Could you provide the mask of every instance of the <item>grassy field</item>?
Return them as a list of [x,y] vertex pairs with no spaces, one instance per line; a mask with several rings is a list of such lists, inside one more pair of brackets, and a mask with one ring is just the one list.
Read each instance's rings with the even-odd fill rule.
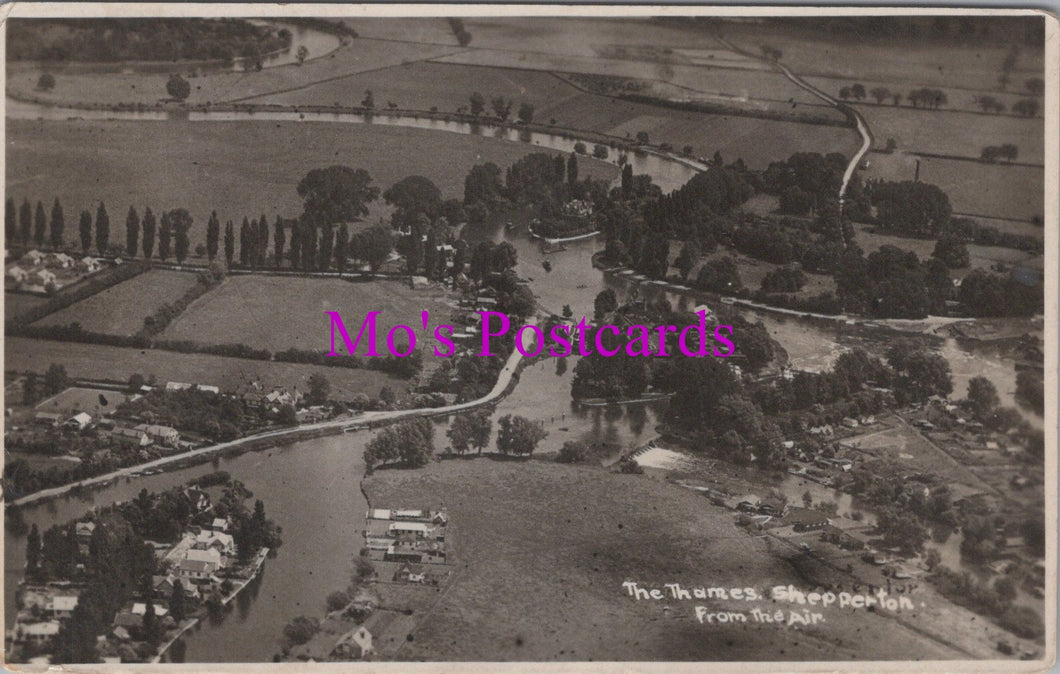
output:
[[6,338],[4,346],[5,361],[9,368],[44,373],[52,363],[62,364],[71,377],[78,378],[124,381],[134,374],[140,374],[147,378],[154,376],[159,382],[178,381],[220,386],[224,390],[244,390],[252,381],[260,381],[265,385],[308,390],[309,377],[316,372],[325,376],[331,384],[331,397],[341,400],[349,399],[359,393],[375,396],[384,385],[399,393],[407,389],[406,381],[375,371],[350,369],[231,358],[200,354],[192,354],[18,338]]
[[[302,66],[293,65],[267,68],[259,72],[214,72],[189,79],[191,94],[186,101],[194,104],[230,101],[300,87],[322,80],[389,67],[456,52],[459,48],[400,41],[374,40],[355,40],[326,56],[308,61]],[[56,87],[50,92],[36,91],[36,82],[41,72],[33,68],[19,68],[8,71],[7,93],[61,104],[96,103],[141,103],[153,105],[168,97],[165,88],[168,75],[153,73],[106,73],[66,76],[60,71],[55,73]],[[364,97],[361,90],[355,100],[346,102],[355,105]]]
[[[961,111],[978,113],[983,111],[978,102],[981,97],[989,96],[1003,103],[1007,110],[1011,110],[1013,104],[1020,100],[1034,97],[1016,87],[1011,87],[1007,94],[987,89],[972,89],[941,86],[936,88],[946,93],[947,103],[939,111]],[[807,81],[834,97],[838,97],[841,89],[850,86],[856,82],[862,84],[868,93],[880,86],[903,96],[901,106],[910,106],[910,110],[915,110],[905,97],[909,92],[922,86],[893,80],[883,81],[829,77],[805,77]],[[862,101],[864,107],[877,104],[875,98],[870,95]],[[893,107],[892,99],[888,95],[883,102],[884,107]],[[1038,96],[1039,116],[1041,115],[1042,98]]]
[[697,155],[710,156],[719,150],[727,163],[741,157],[751,168],[764,169],[772,161],[784,159],[798,151],[839,152],[850,155],[858,148],[858,135],[853,129],[725,115],[711,115],[667,109],[637,103],[599,98],[587,93],[541,110],[535,113],[545,119],[553,117],[574,128],[593,129],[621,137],[634,138],[639,131],[646,131],[653,143],[668,142],[679,150],[689,144]]
[[[1044,170],[1039,168],[1018,166],[994,165],[970,161],[938,159],[922,157],[920,161],[920,180],[937,186],[947,193],[955,213],[1027,221],[1044,213]],[[903,153],[871,155],[871,167],[863,173],[863,177],[897,181],[913,180],[917,157]],[[1042,237],[1045,231],[1029,222],[991,223],[1004,231]]]
[[[415,612],[416,624],[405,634],[385,634],[375,642],[384,654],[404,660],[595,661],[638,660],[759,660],[778,657],[793,660],[825,660],[839,658],[954,657],[953,652],[874,613],[830,611],[825,624],[794,629],[754,623],[732,626],[700,624],[694,616],[695,601],[633,601],[621,584],[628,580],[655,587],[674,582],[695,586],[762,587],[802,582],[785,558],[792,553],[767,539],[750,536],[735,527],[733,516],[691,492],[649,477],[612,474],[602,470],[537,462],[504,462],[482,459],[438,462],[418,471],[379,471],[364,482],[371,504],[415,504],[449,509],[457,573],[448,590]],[[710,610],[748,611],[753,603],[710,600]],[[766,600],[763,609],[776,608]]]
[[[1001,66],[1009,51],[1008,45],[993,43],[960,43],[928,39],[877,38],[864,35],[834,35],[811,31],[798,31],[765,23],[743,23],[729,22],[720,29],[724,36],[747,50],[757,52],[763,43],[782,50],[782,62],[800,74],[849,79],[853,82],[878,81],[909,85],[992,90],[997,89]],[[1031,77],[1041,77],[1044,66],[1043,50],[1022,45],[1022,49],[1011,77],[1010,90],[1022,89],[1024,80]]]
[[46,297],[16,292],[4,292],[4,311],[5,319],[9,319],[17,316],[23,312],[40,305],[47,301]]
[[[1010,248],[969,244],[967,248],[971,262],[967,268],[951,270],[951,275],[960,279],[975,269],[988,269],[998,262],[1011,266],[1016,265],[1042,268],[1044,264],[1044,256],[1025,252]],[[892,245],[904,250],[912,250],[922,261],[930,258],[936,242],[932,240],[907,238],[874,231],[871,225],[855,225],[857,243],[867,255],[885,245]]]
[[197,274],[163,270],[152,270],[116,285],[39,320],[33,325],[67,325],[78,322],[86,331],[120,335],[133,335],[143,328],[144,320],[164,303],[174,302],[197,283]]
[[978,158],[983,147],[1008,143],[1015,144],[1019,150],[1018,162],[1040,164],[1044,156],[1044,123],[1042,118],[1021,118],[1004,115],[989,115],[964,112],[930,111],[905,107],[861,105],[857,107],[864,116],[875,137],[876,148],[883,148],[888,138],[895,138],[899,150],[965,157]]
[[[339,164],[366,168],[382,190],[408,175],[423,175],[436,182],[444,197],[463,198],[463,180],[473,164],[493,162],[504,168],[536,148],[492,138],[405,128],[335,123],[262,122],[106,122],[9,120],[7,127],[7,191],[18,200],[25,196],[50,202],[58,195],[67,214],[67,241],[77,240],[76,215],[84,208],[94,213],[100,199],[107,204],[112,224],[112,241],[123,237],[125,213],[131,203],[142,213],[147,204],[157,213],[162,209],[186,207],[195,220],[190,235],[192,248],[205,241],[205,229],[211,210],[217,210],[221,223],[266,215],[271,220],[278,214],[293,218],[301,212],[301,201],[296,192],[296,185],[310,169]],[[610,179],[617,176],[618,167],[595,161],[580,161],[580,174]],[[374,205],[373,220],[387,209],[380,199]]]
[[[408,325],[417,332],[418,347],[434,347],[433,328],[446,320],[450,309],[440,291],[412,290],[405,284],[395,281],[376,281],[368,283],[352,283],[338,279],[249,276],[229,277],[220,287],[195,301],[161,336],[166,339],[189,339],[207,343],[244,343],[253,347],[277,351],[292,347],[325,351],[330,349],[330,320],[324,311],[339,311],[353,340],[369,311],[381,311],[377,321],[377,348],[380,354],[386,354],[387,331],[396,324]],[[431,339],[424,338],[420,311],[430,311]],[[398,344],[407,340],[404,330],[396,333]],[[358,353],[363,355],[368,349],[366,344],[361,344]]]

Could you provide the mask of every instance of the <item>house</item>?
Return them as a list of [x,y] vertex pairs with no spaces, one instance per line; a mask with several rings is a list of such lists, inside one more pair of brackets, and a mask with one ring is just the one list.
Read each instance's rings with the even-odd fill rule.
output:
[[70,256],[64,253],[53,254],[48,255],[45,261],[46,267],[64,269],[72,268],[75,264],[75,260]]
[[53,619],[61,620],[70,618],[79,601],[79,596],[54,596],[45,609]]
[[[130,612],[135,615],[142,616],[146,615],[146,608],[147,604],[143,602],[134,602]],[[155,616],[162,617],[166,616],[169,612],[168,609],[160,605],[152,605],[153,612]]]
[[793,528],[797,532],[820,530],[831,524],[831,521],[827,514],[821,511],[812,509],[792,506],[788,509],[785,518],[785,522],[789,522],[793,524]]
[[111,631],[111,635],[115,640],[124,642],[130,640],[131,636],[126,628],[122,626],[117,626]]
[[75,534],[80,554],[87,555],[89,551],[89,545],[96,526],[94,522],[77,522],[75,525]]
[[227,562],[224,555],[215,547],[208,548],[193,548],[188,550],[185,556],[185,560],[205,563],[211,567],[210,573],[225,566]]
[[856,428],[860,425],[857,420],[849,417],[844,417],[841,423],[848,428]]
[[821,540],[834,544],[843,549],[852,550],[862,550],[865,546],[865,542],[848,532],[831,524],[828,524],[821,528],[822,533]]
[[217,569],[207,562],[185,559],[178,564],[177,573],[181,579],[193,582],[197,581],[208,580]]
[[393,522],[388,529],[388,535],[392,537],[396,537],[404,535],[411,535],[417,538],[424,538],[429,534],[431,530],[425,523],[419,522]]
[[29,273],[25,280],[28,285],[46,287],[50,284],[54,284],[56,280],[56,275],[49,270],[42,268],[33,271]]
[[396,543],[390,545],[387,549],[384,555],[384,561],[407,562],[418,564],[423,563],[425,552],[412,546]]
[[142,431],[129,428],[115,428],[110,435],[112,441],[121,446],[126,447],[146,447],[152,444],[150,438]]
[[395,573],[392,579],[396,582],[419,583],[423,583],[425,579],[425,574],[421,566],[407,563],[401,565]]
[[757,507],[757,512],[760,514],[778,517],[783,516],[786,510],[786,505],[780,500],[773,498],[766,498]]
[[85,429],[92,423],[92,418],[88,413],[81,412],[71,417],[64,423],[64,427],[71,430],[80,431]]
[[171,596],[174,586],[174,577],[170,575],[162,576],[152,576],[152,587],[156,595],[163,598],[167,598]]
[[18,623],[16,627],[16,641],[27,642],[40,646],[48,643],[57,635],[60,629],[60,622],[52,621],[29,623]]
[[123,610],[116,613],[113,623],[116,627],[128,629],[137,629],[141,627],[143,622],[142,616],[133,613],[127,610]]
[[176,447],[180,439],[180,434],[176,429],[167,426],[148,424],[140,424],[134,429],[144,432],[154,443],[170,447]]
[[211,507],[209,495],[196,487],[191,487],[184,490],[183,494],[189,503],[196,512],[203,512]]
[[25,267],[35,267],[43,263],[44,259],[44,254],[39,251],[34,249],[24,254],[22,258],[18,261]]
[[223,532],[227,532],[229,527],[229,521],[225,518],[214,518],[210,526],[213,531]]
[[222,532],[207,530],[203,530],[197,534],[193,545],[196,550],[216,550],[221,556],[231,556],[235,554],[235,546],[233,537],[229,534]]
[[62,424],[64,419],[63,415],[55,413],[38,412],[34,418],[34,423],[40,425],[49,426],[56,428]]
[[5,277],[17,284],[24,283],[29,274],[30,273],[21,267],[16,265],[8,268],[5,273]]
[[178,391],[194,389],[215,394],[219,394],[221,390],[217,386],[198,384],[194,384],[179,382],[167,382],[165,390],[170,391]]
[[77,261],[76,266],[78,271],[88,274],[96,272],[101,268],[101,264],[99,260],[90,256],[86,256]]
[[336,644],[331,654],[332,658],[347,660],[360,659],[373,652],[372,635],[362,624],[343,636]]

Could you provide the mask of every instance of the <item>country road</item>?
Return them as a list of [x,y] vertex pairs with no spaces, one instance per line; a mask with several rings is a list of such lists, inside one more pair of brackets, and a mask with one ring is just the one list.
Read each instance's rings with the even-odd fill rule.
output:
[[843,103],[802,79],[779,61],[763,58],[754,53],[741,49],[719,35],[718,40],[732,50],[738,53],[766,64],[771,68],[787,77],[794,84],[843,112],[849,112],[855,119],[858,132],[862,139],[862,144],[858,151],[847,165],[839,193],[839,200],[841,206],[849,183],[858,167],[872,147],[873,137],[867,123],[862,115],[852,107]]
[[[234,440],[164,457],[65,485],[38,491],[12,501],[13,505],[19,506],[63,495],[76,487],[88,487],[147,470],[162,467],[191,458],[209,455],[264,440],[276,440],[320,431],[338,433],[350,429],[360,429],[367,425],[393,422],[408,418],[427,416],[441,416],[470,410],[493,402],[503,397],[517,370],[523,355],[515,348],[500,372],[496,383],[489,393],[479,399],[441,407],[368,412],[358,415],[259,433]],[[531,318],[525,325],[536,324],[537,318]],[[524,332],[523,347],[529,346]]]

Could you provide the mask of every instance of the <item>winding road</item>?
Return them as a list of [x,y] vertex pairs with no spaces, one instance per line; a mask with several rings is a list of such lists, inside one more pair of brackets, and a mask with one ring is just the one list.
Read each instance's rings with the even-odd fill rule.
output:
[[[368,412],[354,416],[347,416],[337,419],[258,433],[224,443],[212,445],[138,464],[73,483],[38,491],[12,501],[13,505],[19,506],[63,495],[75,488],[83,488],[101,484],[117,478],[126,477],[147,470],[164,467],[196,457],[201,457],[265,440],[297,439],[298,435],[329,434],[357,430],[383,423],[391,423],[405,419],[429,416],[444,416],[470,410],[496,401],[505,395],[522,359],[520,349],[514,349],[499,374],[495,384],[489,393],[482,397],[474,400],[441,407]],[[522,333],[524,350],[530,346],[527,339],[533,339],[533,330]],[[537,318],[530,318],[525,325],[537,324]]]

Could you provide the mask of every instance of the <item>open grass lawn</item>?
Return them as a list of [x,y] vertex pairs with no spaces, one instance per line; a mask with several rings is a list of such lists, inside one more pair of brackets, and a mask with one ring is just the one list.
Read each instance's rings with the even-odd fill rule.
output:
[[144,319],[154,313],[162,304],[174,302],[197,283],[197,274],[164,270],[151,270],[107,289],[39,320],[33,325],[67,325],[78,322],[86,331],[127,336],[136,334],[143,327]]
[[905,107],[861,105],[857,108],[864,116],[875,138],[875,147],[883,149],[888,138],[895,138],[899,151],[916,152],[975,158],[979,157],[983,147],[992,145],[1015,144],[1019,151],[1018,161],[1022,163],[1041,164],[1044,156],[1044,121],[1041,117],[1031,118],[946,111],[930,111]]
[[[396,324],[408,325],[416,331],[417,347],[434,348],[433,330],[435,326],[446,322],[451,307],[445,303],[441,290],[410,290],[407,285],[397,281],[376,281],[365,283],[353,283],[338,279],[253,276],[237,276],[229,278],[219,287],[197,300],[161,334],[164,339],[193,340],[211,344],[240,343],[274,352],[294,348],[330,351],[330,320],[324,311],[339,311],[352,341],[356,337],[367,312],[378,311],[376,348],[381,356],[387,354],[387,332]],[[430,311],[430,338],[424,338],[421,311]],[[406,331],[397,331],[396,344],[401,345],[407,342]],[[367,343],[361,342],[357,353],[363,355],[368,351]],[[336,336],[339,353],[346,353],[340,337]]]
[[[735,526],[733,515],[689,491],[646,476],[612,474],[600,469],[547,463],[480,459],[443,461],[415,471],[380,470],[364,482],[371,503],[448,508],[455,555],[455,577],[444,593],[417,600],[414,627],[376,637],[383,654],[403,660],[597,661],[636,660],[763,660],[779,656],[793,660],[924,658],[954,658],[954,652],[879,615],[862,611],[828,609],[824,624],[801,628],[763,624],[711,625],[698,623],[693,614],[697,603],[716,610],[748,611],[755,606],[768,610],[778,608],[770,602],[708,601],[634,601],[622,586],[626,580],[661,588],[665,582],[704,586],[763,588],[803,582],[786,559],[796,553],[764,537],[753,537]],[[385,603],[406,598],[387,594],[390,586],[379,586]]]
[[[7,127],[7,190],[19,201],[25,196],[50,203],[58,195],[67,215],[66,239],[73,245],[77,237],[76,218],[83,208],[95,213],[99,199],[107,204],[112,225],[111,241],[124,240],[124,219],[130,203],[142,214],[148,204],[157,214],[163,209],[185,207],[192,213],[191,248],[205,241],[206,226],[211,210],[216,210],[222,223],[230,219],[238,225],[244,216],[255,219],[264,213],[271,222],[277,214],[294,218],[302,212],[295,186],[309,170],[337,164],[366,168],[381,190],[410,175],[424,175],[436,183],[445,198],[462,198],[464,178],[474,164],[492,162],[504,168],[529,152],[545,150],[499,139],[405,128],[339,123],[260,122],[43,121],[9,120]],[[606,179],[617,177],[617,166],[589,160],[580,162],[580,173]],[[372,220],[388,211],[381,199],[373,204]]]
[[763,169],[771,162],[787,158],[795,152],[815,151],[823,153],[838,152],[851,156],[859,146],[857,131],[848,128],[797,123],[730,115],[715,115],[675,110],[583,94],[558,105],[536,111],[536,115],[543,119],[555,118],[565,126],[583,129],[594,129],[608,134],[634,139],[639,131],[647,132],[652,143],[668,142],[678,150],[690,144],[696,154],[709,157],[719,150],[727,163],[741,157],[750,168]]
[[40,305],[48,301],[46,297],[26,293],[14,292],[4,292],[4,313],[5,319],[10,319],[19,315],[23,312]]
[[73,378],[125,381],[133,374],[140,374],[147,378],[154,376],[159,382],[176,381],[218,386],[225,390],[244,390],[252,381],[261,381],[266,387],[279,386],[307,391],[310,375],[320,373],[331,382],[331,397],[347,401],[360,392],[374,397],[384,385],[399,393],[407,388],[406,381],[374,371],[231,358],[200,354],[187,354],[172,352],[20,338],[6,338],[4,345],[5,360],[9,368],[44,373],[52,363],[62,364]]
[[[983,216],[982,221],[1003,231],[1040,237],[1044,236],[1044,229],[1029,222],[1033,217],[1041,217],[1044,212],[1044,170],[1040,168],[983,163],[974,161],[950,160],[920,157],[920,180],[937,186],[949,195],[954,213],[972,216]],[[871,155],[871,167],[862,173],[864,178],[897,181],[913,180],[917,157],[902,153]],[[986,218],[997,218],[1016,222],[991,221]]]

